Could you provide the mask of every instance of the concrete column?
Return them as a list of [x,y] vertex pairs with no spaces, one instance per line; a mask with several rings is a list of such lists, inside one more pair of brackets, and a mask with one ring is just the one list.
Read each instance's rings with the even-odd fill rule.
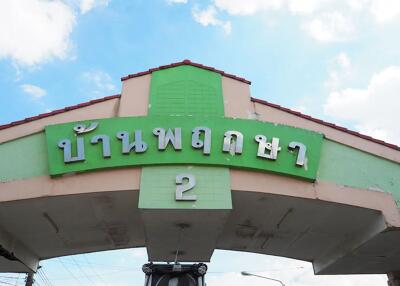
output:
[[0,225],[0,250],[5,254],[7,259],[7,263],[0,264],[0,272],[27,272],[36,271],[39,263],[39,257],[35,254],[23,244],[1,228]]
[[397,272],[391,272],[387,274],[388,278],[388,286],[400,286],[400,271],[395,271]]

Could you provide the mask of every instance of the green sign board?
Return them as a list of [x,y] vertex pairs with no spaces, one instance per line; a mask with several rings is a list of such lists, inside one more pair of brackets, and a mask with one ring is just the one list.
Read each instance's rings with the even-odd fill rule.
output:
[[46,131],[50,174],[54,175],[116,167],[132,166],[185,164],[219,166],[267,171],[288,175],[311,180],[315,180],[318,167],[323,136],[319,133],[301,129],[259,121],[217,117],[171,116],[151,116],[147,117],[127,117],[104,119],[47,126]]

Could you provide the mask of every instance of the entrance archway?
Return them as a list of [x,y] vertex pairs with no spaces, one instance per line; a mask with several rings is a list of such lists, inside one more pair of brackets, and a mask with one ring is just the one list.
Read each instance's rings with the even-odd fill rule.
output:
[[400,198],[399,147],[369,137],[270,103],[250,97],[249,81],[228,73],[186,61],[123,77],[122,93],[0,126],[0,270],[6,272],[35,271],[40,260],[59,256],[103,250],[146,246],[150,261],[173,261],[179,240],[179,260],[184,261],[209,261],[214,249],[238,250],[289,257],[313,262],[315,274],[393,273],[400,264],[400,218],[397,203]]

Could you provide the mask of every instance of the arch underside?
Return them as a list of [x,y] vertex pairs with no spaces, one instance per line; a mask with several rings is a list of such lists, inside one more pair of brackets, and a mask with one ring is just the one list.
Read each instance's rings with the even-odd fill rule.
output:
[[[0,230],[7,230],[7,235],[27,249],[36,251],[31,254],[40,260],[67,255],[115,249],[147,246],[149,259],[160,261],[173,261],[179,238],[178,224],[183,223],[187,225],[181,236],[179,261],[209,261],[214,249],[236,250],[288,257],[313,262],[316,274],[387,273],[392,266],[400,263],[399,248],[395,242],[400,238],[400,231],[393,231],[393,226],[388,223],[388,215],[377,207],[369,206],[360,199],[360,207],[340,202],[340,195],[347,189],[329,186],[319,189],[312,184],[292,179],[281,180],[282,176],[238,170],[232,171],[232,210],[221,212],[217,210],[170,210],[164,209],[152,210],[149,217],[147,210],[138,208],[139,191],[130,180],[135,181],[137,169],[126,169],[101,172],[107,184],[100,188],[92,187],[93,178],[88,174],[82,174],[80,179],[71,177],[77,184],[66,181],[52,186],[50,193],[43,193],[38,197],[28,196],[24,199],[0,202]],[[0,258],[0,271],[25,272],[28,268],[20,263]],[[377,192],[362,191],[362,197],[370,197],[370,202],[385,194]],[[44,183],[32,182],[32,186],[41,187]],[[69,193],[60,192],[63,186],[68,188]],[[218,233],[214,240],[209,238],[211,233]],[[114,177],[107,177],[110,171]]]

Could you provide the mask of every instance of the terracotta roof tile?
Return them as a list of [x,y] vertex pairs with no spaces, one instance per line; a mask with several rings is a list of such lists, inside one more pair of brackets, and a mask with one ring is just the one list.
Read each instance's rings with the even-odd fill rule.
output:
[[[251,98],[252,101],[278,109],[300,117],[335,129],[358,137],[367,140],[377,143],[396,150],[400,150],[400,147],[394,144],[388,143],[370,136],[359,133],[355,131],[350,130],[344,127],[336,125],[308,115],[303,114],[297,111],[292,110],[288,108],[275,104],[269,102],[261,99]],[[0,125],[0,130],[6,129],[12,127],[47,117],[73,110],[112,99],[118,98],[122,95],[116,94],[102,98],[93,100],[86,102],[45,113],[23,119],[2,125]],[[179,62],[177,65],[181,65]],[[148,72],[145,73],[148,74]]]
[[11,122],[12,127],[13,126],[22,124],[26,122],[25,120],[19,120],[17,121]]
[[1,130],[15,126],[30,122],[36,120],[51,116],[80,108],[91,105],[97,103],[106,101],[112,99],[119,98],[121,94],[115,94],[117,95],[108,96],[106,97],[75,105],[66,107],[61,109],[59,109],[49,112],[44,113],[34,116],[26,118],[22,120],[15,121],[7,124],[1,125],[0,126],[0,130]]
[[358,137],[367,140],[380,144],[393,149],[398,150],[400,151],[400,146],[393,144],[377,139],[373,138],[373,137],[356,132],[329,122],[324,121],[320,119],[315,118],[311,116],[303,114],[300,112],[289,109],[276,104],[274,104],[264,100],[253,98],[251,98],[252,101],[258,103],[272,107],[289,113],[300,117],[317,123],[323,125],[327,126],[332,128]]
[[155,71],[174,67],[184,65],[188,65],[208,70],[218,73],[226,77],[227,77],[243,82],[247,84],[251,84],[252,83],[244,78],[236,76],[214,68],[214,67],[207,66],[197,63],[191,61],[187,59],[183,60],[183,61],[160,66],[159,67],[148,69],[150,70],[140,72],[126,76],[121,78],[121,82],[128,79],[150,74]]

